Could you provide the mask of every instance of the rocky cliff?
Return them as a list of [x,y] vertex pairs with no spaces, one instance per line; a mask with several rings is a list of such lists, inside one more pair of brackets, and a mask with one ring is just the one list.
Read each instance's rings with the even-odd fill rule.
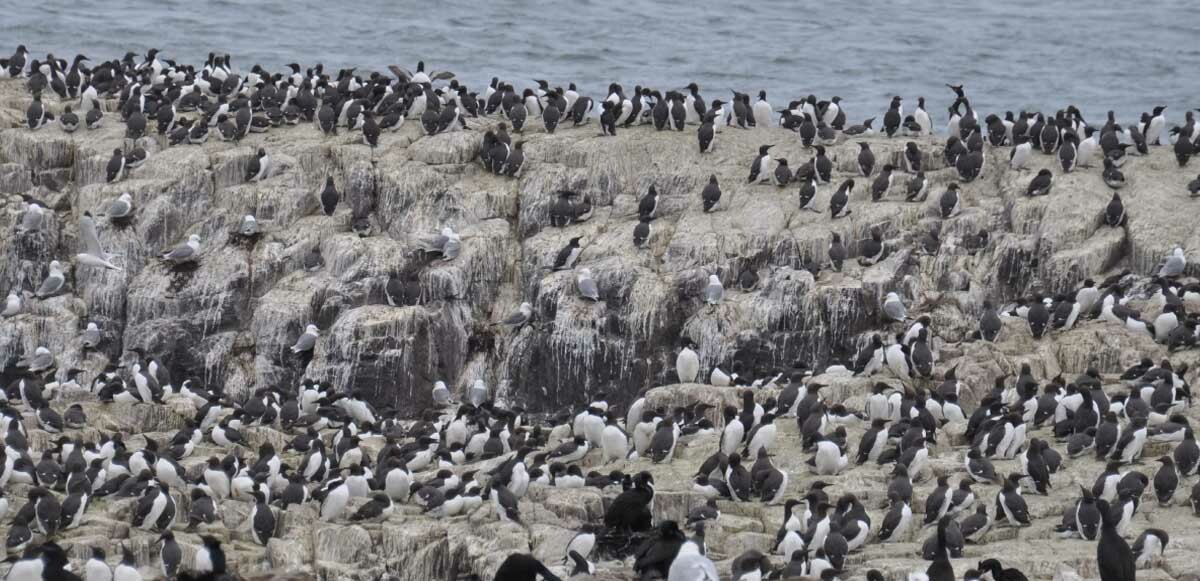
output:
[[[1129,220],[1115,229],[1101,220],[1111,195],[1095,169],[1057,175],[1051,196],[1026,199],[1024,189],[1037,169],[1054,166],[1054,157],[1036,155],[1030,172],[1007,170],[1007,148],[988,149],[982,176],[962,186],[962,212],[942,220],[937,199],[957,174],[942,161],[940,139],[914,139],[925,153],[930,195],[923,203],[904,202],[904,175],[879,203],[870,201],[869,178],[860,178],[847,217],[832,221],[827,210],[834,187],[854,174],[858,145],[852,141],[833,145],[834,185],[819,188],[816,213],[798,209],[796,188],[746,184],[750,162],[760,144],[797,165],[813,155],[784,129],[721,130],[714,154],[699,154],[694,133],[636,128],[603,138],[594,124],[547,134],[535,127],[520,136],[528,159],[519,178],[496,177],[476,163],[483,131],[499,120],[469,119],[469,130],[424,137],[414,122],[367,148],[358,132],[328,138],[310,124],[279,128],[232,143],[168,147],[158,136],[127,142],[114,110],[103,128],[64,134],[56,125],[34,132],[19,126],[30,97],[17,81],[0,81],[0,231],[14,232],[25,211],[19,193],[44,201],[53,213],[37,235],[0,237],[0,290],[25,291],[25,314],[0,320],[0,358],[8,366],[41,345],[56,353],[61,369],[81,368],[88,379],[135,348],[169,364],[174,375],[221,386],[235,399],[265,386],[295,386],[301,377],[324,379],[412,417],[428,406],[433,382],[443,380],[459,393],[480,378],[504,401],[535,411],[555,411],[603,391],[622,406],[645,387],[652,406],[739,400],[734,390],[676,383],[674,360],[683,336],[697,343],[703,380],[714,366],[763,372],[846,361],[876,332],[895,333],[880,314],[884,295],[897,291],[912,313],[931,316],[938,375],[956,365],[969,410],[1001,376],[1028,362],[1040,381],[1097,367],[1116,394],[1116,374],[1142,357],[1194,363],[1195,351],[1171,353],[1147,337],[1095,320],[1035,341],[1021,319],[1007,320],[999,343],[967,342],[987,298],[1000,304],[1034,292],[1073,292],[1082,280],[1124,270],[1147,276],[1173,247],[1200,248],[1187,181],[1166,147],[1128,163],[1123,197]],[[265,553],[242,531],[249,504],[232,500],[223,506],[223,533],[240,570],[302,570],[333,578],[451,579],[469,572],[489,576],[508,552],[528,551],[557,564],[572,530],[600,518],[606,492],[534,488],[522,505],[525,524],[498,524],[487,506],[469,516],[435,521],[409,505],[381,525],[318,524],[311,506],[288,510]],[[986,545],[968,547],[967,562],[993,555],[1018,562],[1032,578],[1051,578],[1062,563],[1086,578],[1095,577],[1094,544],[1078,541],[1049,544],[1058,515],[1103,467],[1089,458],[1069,463],[1049,497],[1031,497],[1034,528],[995,530]],[[671,465],[585,459],[586,469],[650,470],[657,478],[656,518],[680,518],[703,499],[689,491],[691,475],[716,444],[715,434],[687,442]],[[722,502],[722,520],[709,531],[714,560],[731,559],[749,547],[767,551],[783,516],[780,507]],[[1184,501],[1190,482],[1170,509],[1144,503],[1135,530],[1152,523],[1173,533],[1166,560],[1140,579],[1179,578],[1198,567],[1193,549],[1200,543]],[[162,440],[195,411],[185,401],[166,407],[97,404],[84,397],[95,430],[137,432]],[[54,258],[66,264],[82,249],[76,224],[85,211],[98,216],[100,241],[123,272],[74,265],[64,294],[43,300],[31,296]],[[101,502],[70,544],[76,557],[104,539],[124,539],[149,567],[154,537],[128,529],[128,504]],[[850,561],[857,576],[869,565],[896,579],[922,565],[917,554],[924,533],[909,542],[869,547]],[[877,265],[813,273],[805,265],[826,263],[831,234],[841,234],[853,259],[874,227],[882,232],[888,256]],[[887,469],[868,465],[832,479],[834,494],[853,492],[881,519]],[[557,251],[574,237],[582,237],[580,264],[593,270],[602,300],[584,301],[575,289],[575,272],[550,269]],[[794,422],[782,421],[776,464],[794,474],[794,491],[809,478]],[[923,500],[935,475],[962,472],[963,441],[950,437],[939,445],[915,497]],[[560,228],[550,226],[550,209],[562,189],[592,200],[591,219]],[[451,260],[426,260],[417,243],[446,225],[462,235],[462,254]],[[105,165],[113,148],[143,146],[150,158],[121,181],[106,184]],[[827,398],[861,409],[870,381],[823,375]],[[639,200],[653,185],[660,197],[648,247],[632,244]],[[157,256],[193,234],[201,236],[201,257],[195,268],[169,269]],[[129,192],[137,212],[131,224],[113,224],[102,217],[112,200]],[[321,332],[308,367],[288,350],[310,322]],[[879,163],[898,162],[905,140],[868,137]],[[268,179],[246,184],[245,171],[260,147],[273,159]],[[534,305],[534,322],[517,330],[495,325],[525,301]],[[330,175],[343,198],[334,216],[322,215],[318,195]],[[703,213],[700,192],[713,174],[724,192],[716,212]],[[410,305],[388,305],[385,286],[395,276],[410,290]],[[706,306],[702,293],[711,273],[727,288],[723,304]],[[78,337],[89,321],[98,324],[104,340],[96,350],[85,350]],[[247,430],[251,446],[288,439],[272,427]],[[597,579],[630,579],[626,563],[601,563]],[[235,234],[244,214],[255,215],[263,233],[250,239]],[[350,228],[353,216],[369,216],[372,231],[364,238]],[[736,280],[748,269],[761,279],[752,290],[739,290]],[[301,261],[318,248],[323,268],[305,272]],[[989,232],[988,246],[976,251],[966,239]],[[1157,312],[1153,299],[1136,297],[1149,318]],[[213,450],[198,450],[187,468],[194,470]],[[1020,467],[1009,460],[997,464],[1004,474]],[[181,533],[188,554],[199,541]]]
[[[6,237],[0,244],[0,278],[8,289],[35,289],[52,258],[66,259],[79,251],[75,225],[85,210],[99,216],[122,192],[131,194],[138,216],[120,229],[101,222],[99,239],[125,272],[78,268],[68,273],[69,293],[32,306],[54,322],[31,329],[32,322],[8,322],[0,353],[7,361],[42,344],[60,353],[63,364],[96,371],[134,347],[169,363],[177,375],[225,385],[230,394],[293,382],[303,374],[369,392],[378,403],[411,412],[422,408],[436,379],[461,390],[479,378],[509,400],[533,410],[554,410],[602,390],[624,400],[639,390],[674,380],[673,359],[682,335],[699,345],[702,373],[740,360],[746,369],[786,368],[800,361],[817,367],[853,353],[880,321],[879,308],[885,293],[898,290],[911,310],[929,312],[942,339],[956,343],[973,328],[985,296],[999,304],[1037,289],[1050,294],[1075,288],[1083,279],[1122,266],[1145,274],[1176,246],[1195,247],[1200,235],[1179,212],[1188,179],[1165,150],[1138,161],[1123,193],[1130,217],[1124,228],[1108,228],[1100,218],[1111,194],[1094,170],[1058,175],[1053,196],[1027,200],[1022,194],[1033,172],[1055,161],[1039,155],[1031,172],[1006,171],[1007,149],[989,151],[981,178],[963,186],[963,211],[954,220],[940,220],[936,203],[955,172],[945,167],[938,139],[921,139],[932,194],[924,204],[903,202],[904,173],[880,203],[869,202],[870,178],[860,178],[847,219],[798,209],[796,189],[744,183],[758,145],[776,144],[772,155],[798,164],[812,157],[786,129],[723,130],[712,155],[700,155],[693,132],[658,132],[646,126],[601,138],[594,124],[547,135],[538,128],[521,135],[529,159],[519,179],[497,177],[474,163],[488,119],[471,119],[470,130],[423,137],[416,122],[383,136],[378,150],[363,145],[359,133],[325,138],[314,125],[285,127],[232,144],[212,138],[202,146],[166,147],[160,136],[139,139],[150,158],[121,182],[105,183],[104,167],[114,147],[128,145],[115,115],[99,130],[65,134],[55,126],[36,132],[8,129],[0,133],[0,190],[9,195],[2,226],[11,230],[23,211],[17,193],[45,200],[55,211],[54,224],[41,239]],[[878,265],[810,276],[801,266],[826,262],[831,233],[841,234],[853,258],[873,227],[881,230],[890,255]],[[580,264],[593,270],[603,300],[592,304],[575,293],[575,273],[550,271],[556,253],[573,237],[583,237]],[[427,262],[414,252],[416,240],[436,233],[448,225],[463,236],[463,253],[455,260]],[[591,198],[593,218],[564,228],[550,227],[549,210],[561,189]],[[202,258],[194,272],[180,274],[162,266],[156,256],[193,234],[200,234]],[[632,245],[638,201],[653,184],[661,197],[651,241],[645,250]],[[817,206],[825,210],[834,188],[854,171],[858,146],[851,141],[830,148],[836,167],[833,185],[819,187]],[[314,359],[304,374],[287,350],[311,321],[321,329]],[[17,125],[29,98],[18,82],[0,85],[6,125]],[[413,281],[416,305],[389,307],[383,291],[390,275]],[[535,324],[513,332],[490,327],[527,300],[535,307]],[[98,323],[106,339],[98,353],[85,358],[74,337],[90,321]],[[245,168],[261,146],[274,160],[268,180],[246,184]],[[717,274],[729,291],[723,305],[710,309],[701,298],[708,274]],[[317,196],[331,175],[343,201],[332,218],[321,214]],[[898,159],[905,140],[868,138],[881,165]],[[703,213],[699,192],[714,174],[724,191],[717,212]],[[244,214],[256,216],[263,235],[247,242],[234,234]],[[372,235],[361,238],[348,228],[353,212],[371,216]],[[969,254],[963,239],[983,230],[992,234],[987,249]],[[318,247],[326,267],[312,274],[300,268],[303,257]],[[940,240],[935,255],[917,257],[917,244],[932,231]],[[757,272],[761,284],[749,293],[735,290],[744,270]]]

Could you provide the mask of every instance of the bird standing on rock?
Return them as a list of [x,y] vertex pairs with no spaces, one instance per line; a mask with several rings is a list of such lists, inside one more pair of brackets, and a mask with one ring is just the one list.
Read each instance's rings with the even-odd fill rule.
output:
[[694,344],[690,340],[684,339],[683,346],[676,359],[676,370],[678,379],[680,383],[691,383],[695,382],[699,372],[699,359],[697,353],[693,350]]
[[759,152],[753,161],[751,165],[749,177],[746,183],[761,183],[772,179],[772,175],[768,170],[768,166],[771,159],[769,152],[770,148],[775,147],[772,145],[763,145],[759,147]]

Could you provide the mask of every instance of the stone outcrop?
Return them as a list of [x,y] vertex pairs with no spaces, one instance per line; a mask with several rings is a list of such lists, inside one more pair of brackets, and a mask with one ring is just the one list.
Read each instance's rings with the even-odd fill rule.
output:
[[[0,321],[0,359],[8,366],[40,345],[55,351],[61,368],[81,368],[88,379],[135,347],[169,364],[174,376],[222,386],[235,399],[263,386],[294,386],[301,377],[325,379],[411,417],[429,405],[432,382],[443,379],[458,393],[480,378],[505,402],[543,413],[579,404],[601,390],[621,409],[643,388],[652,407],[741,401],[737,390],[677,382],[673,363],[681,336],[697,343],[703,382],[715,365],[767,372],[846,361],[873,333],[896,334],[880,317],[885,294],[898,291],[912,313],[932,316],[938,375],[954,366],[967,389],[962,401],[971,410],[996,379],[1029,362],[1040,381],[1097,366],[1114,394],[1119,372],[1143,356],[1196,365],[1196,351],[1172,353],[1149,339],[1095,320],[1035,341],[1021,319],[1007,319],[999,343],[967,342],[987,297],[999,305],[1031,292],[1070,292],[1084,279],[1126,269],[1147,276],[1173,247],[1200,248],[1184,186],[1190,179],[1164,147],[1129,163],[1123,197],[1130,217],[1124,227],[1106,227],[1100,217],[1111,195],[1094,168],[1058,176],[1050,197],[1026,199],[1024,188],[1039,167],[1054,167],[1053,157],[1036,155],[1030,172],[1007,170],[1007,149],[988,150],[983,176],[962,186],[963,212],[941,220],[937,198],[956,174],[943,166],[939,141],[919,138],[931,184],[927,202],[903,202],[903,176],[881,203],[870,202],[868,178],[858,178],[848,218],[798,210],[796,189],[744,183],[756,147],[768,143],[795,167],[812,155],[783,129],[722,129],[713,154],[699,155],[694,132],[657,132],[645,126],[600,138],[595,125],[521,134],[528,160],[519,180],[494,176],[475,163],[482,131],[497,120],[469,119],[470,130],[422,137],[415,122],[383,137],[377,150],[366,147],[357,133],[327,138],[311,125],[280,128],[239,142],[169,147],[155,135],[137,141],[151,156],[119,183],[105,183],[105,164],[114,147],[129,147],[111,101],[104,128],[67,135],[54,125],[36,132],[17,127],[29,98],[19,83],[3,80],[0,84],[0,230],[14,233],[23,211],[19,193],[43,200],[54,213],[38,234],[0,236],[0,292],[22,289],[26,313]],[[567,539],[582,524],[599,520],[612,491],[533,489],[522,503],[523,524],[498,524],[488,503],[468,516],[436,521],[408,505],[384,523],[320,523],[311,505],[281,512],[278,534],[264,549],[246,531],[249,502],[225,502],[219,524],[179,534],[187,563],[203,532],[221,537],[238,572],[292,571],[333,579],[451,579],[473,573],[488,579],[509,552],[528,551],[557,566]],[[1096,576],[1093,543],[1054,541],[1052,528],[1080,485],[1090,486],[1102,465],[1090,458],[1068,462],[1049,497],[1029,496],[1034,527],[996,530],[955,565],[960,572],[989,555],[1017,561],[1031,578],[1051,578],[1063,563],[1087,578]],[[691,476],[717,442],[710,434],[683,444],[672,463],[585,461],[588,470],[651,470],[658,484],[655,517],[680,519],[704,500],[690,491]],[[82,247],[76,225],[85,210],[99,217],[122,192],[132,194],[138,215],[126,226],[98,218],[101,242],[124,272],[71,267],[66,294],[39,300],[32,296],[52,258],[68,263]],[[159,406],[99,403],[80,395],[93,424],[78,434],[86,440],[116,430],[166,440],[195,410],[186,400]],[[782,507],[721,502],[722,519],[708,530],[712,557],[728,572],[729,560],[747,549],[770,550]],[[102,500],[91,507],[86,523],[63,541],[77,559],[93,544],[126,543],[150,573],[156,566],[155,535],[128,528],[130,502]],[[1166,561],[1138,578],[1168,580],[1200,567],[1190,550],[1198,541],[1182,484],[1171,508],[1144,502],[1133,529],[1154,525],[1173,533]],[[848,561],[855,580],[869,564],[896,580],[923,566],[917,553],[928,530],[906,543],[871,545]],[[840,233],[854,258],[873,227],[883,231],[889,256],[877,265],[811,273],[804,265],[825,262],[831,234]],[[882,520],[887,467],[864,466],[832,479],[831,494],[854,493]],[[583,237],[581,264],[593,270],[602,297],[595,303],[578,298],[573,271],[553,272],[554,255],[572,237]],[[775,464],[791,473],[794,497],[810,479],[794,421],[782,419]],[[960,476],[964,450],[953,436],[937,445],[912,507],[919,512],[937,474]],[[549,226],[549,210],[559,190],[571,190],[595,203],[592,219],[560,229]],[[415,242],[445,226],[462,234],[463,250],[454,260],[425,260]],[[632,245],[638,201],[653,184],[660,196],[653,237],[645,250]],[[826,398],[860,409],[872,379],[824,375]],[[825,209],[835,186],[853,176],[856,143],[831,146],[835,184],[819,188],[818,207]],[[168,269],[156,255],[198,233],[203,254],[195,269]],[[322,333],[308,367],[288,350],[310,322]],[[271,177],[260,183],[243,183],[247,165],[260,146],[272,155]],[[384,289],[391,275],[412,285],[415,305],[390,306]],[[536,309],[534,323],[516,330],[494,325],[527,300]],[[322,215],[317,196],[329,174],[343,198],[334,216]],[[716,174],[724,192],[717,212],[703,213],[698,192]],[[709,274],[718,274],[727,290],[723,305],[706,306],[701,295]],[[897,160],[905,140],[868,137],[879,161]],[[281,449],[289,436],[271,428],[246,430],[250,447],[269,440]],[[596,580],[633,579],[628,563],[601,562]],[[100,325],[105,342],[85,352],[78,335],[89,321]],[[246,213],[256,216],[264,233],[252,241],[233,233]],[[350,230],[351,215],[369,215],[373,234],[362,238]],[[964,239],[984,229],[992,235],[987,248],[969,253]],[[300,262],[315,247],[325,259],[324,269],[305,273]],[[752,291],[737,290],[738,275],[749,268],[762,279]],[[184,464],[191,471],[221,449],[204,446]],[[52,435],[31,428],[32,446],[52,447]],[[932,231],[940,239],[935,254],[923,250],[922,239]],[[1159,308],[1144,296],[1132,303],[1152,317]],[[979,485],[980,501],[991,502],[995,486]],[[1019,462],[998,462],[1000,472],[1019,470]],[[863,428],[849,428],[852,449]],[[1170,451],[1159,444],[1146,457]]]
[[[982,177],[963,186],[963,212],[949,221],[938,218],[937,198],[954,176],[934,139],[918,139],[926,157],[931,194],[925,203],[904,203],[902,171],[884,202],[869,202],[870,178],[858,178],[849,218],[797,210],[795,189],[744,183],[756,146],[775,142],[772,154],[799,164],[812,156],[784,129],[722,130],[715,154],[700,156],[692,132],[657,132],[647,126],[600,138],[594,125],[521,135],[529,160],[519,180],[497,177],[473,163],[487,119],[469,120],[470,130],[425,137],[410,123],[370,150],[357,134],[325,137],[312,125],[285,127],[241,141],[167,148],[158,135],[139,139],[151,158],[119,183],[104,183],[104,166],[113,148],[128,145],[114,111],[103,129],[65,134],[56,125],[37,132],[11,128],[0,132],[0,192],[9,195],[1,226],[11,230],[23,208],[14,194],[32,194],[57,210],[44,235],[0,241],[0,279],[13,289],[37,287],[50,259],[71,257],[79,245],[75,223],[85,210],[99,216],[113,198],[131,193],[138,217],[122,229],[100,220],[100,240],[126,272],[76,268],[69,274],[69,293],[46,301],[28,301],[34,311],[58,319],[35,330],[18,320],[5,322],[10,340],[0,351],[9,360],[41,344],[63,353],[64,363],[95,371],[135,346],[169,363],[176,375],[224,385],[231,394],[294,381],[303,374],[369,392],[377,403],[411,411],[422,408],[436,379],[461,390],[478,378],[526,409],[550,411],[600,391],[627,397],[639,390],[675,380],[672,362],[681,334],[698,343],[703,377],[715,366],[742,360],[747,369],[786,368],[799,361],[818,367],[852,354],[878,324],[882,296],[899,291],[912,310],[930,312],[942,339],[955,343],[972,329],[985,296],[1002,303],[1035,289],[1053,293],[1075,288],[1085,278],[1119,267],[1148,274],[1170,249],[1200,245],[1195,229],[1177,214],[1187,180],[1164,147],[1135,162],[1123,194],[1130,216],[1125,228],[1104,227],[1100,216],[1111,195],[1095,170],[1057,176],[1053,196],[1029,200],[1021,194],[1035,170],[1055,161],[1040,155],[1029,172],[1008,171],[1005,150],[989,151]],[[877,265],[809,275],[802,266],[825,261],[831,233],[840,233],[853,257],[873,226],[882,229],[891,256]],[[581,263],[592,269],[602,295],[598,304],[579,299],[573,273],[548,270],[559,248],[576,236],[583,237]],[[563,228],[549,227],[549,209],[560,189],[573,191],[595,203],[592,219]],[[414,242],[448,225],[463,235],[463,254],[451,261],[422,261]],[[193,273],[171,272],[155,256],[194,233],[202,237],[202,260]],[[640,251],[631,243],[638,201],[652,184],[661,195],[650,247]],[[852,175],[857,144],[832,146],[834,185],[820,187],[817,206],[825,208],[834,188]],[[322,329],[314,359],[305,372],[287,350],[310,321]],[[393,274],[419,286],[416,306],[388,307],[383,287]],[[98,353],[85,358],[72,339],[88,320],[101,326],[107,340]],[[536,323],[514,332],[491,326],[526,300],[535,305]],[[271,177],[260,183],[243,183],[246,166],[259,146],[272,155]],[[344,199],[333,217],[321,215],[317,195],[330,174]],[[727,301],[716,308],[703,305],[701,293],[709,274],[718,274],[727,289]],[[711,173],[724,190],[717,212],[703,213],[698,194]],[[870,137],[879,165],[897,160],[905,140]],[[0,84],[6,108],[22,112],[29,99],[18,82]],[[232,234],[244,214],[256,215],[264,234],[247,242]],[[942,240],[937,256],[917,257],[915,241],[933,229]],[[370,214],[374,235],[361,239],[347,227],[353,211]],[[990,247],[970,256],[962,239],[983,229],[991,233]],[[300,269],[301,258],[316,246],[326,267],[311,274]],[[752,292],[735,291],[738,275],[750,268],[762,279]]]

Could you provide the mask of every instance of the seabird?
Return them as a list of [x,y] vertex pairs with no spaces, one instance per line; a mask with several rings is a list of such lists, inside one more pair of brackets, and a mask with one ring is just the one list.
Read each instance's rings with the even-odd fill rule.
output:
[[323,212],[327,216],[333,216],[340,199],[340,195],[337,190],[334,184],[333,176],[329,175],[326,179],[325,185],[322,191],[320,192],[319,197]]
[[259,148],[255,156],[250,162],[247,168],[245,181],[250,182],[257,182],[266,179],[269,175],[271,169],[270,164],[270,157],[263,148]]
[[[22,359],[17,362],[17,367],[26,369],[29,373],[40,373],[55,367],[56,363],[56,359],[49,349],[44,346],[40,346],[34,349],[33,355]],[[25,403],[32,405],[31,401]]]
[[86,562],[83,568],[84,577],[84,581],[113,581],[113,572],[106,560],[106,554],[103,548],[99,547],[91,547],[91,556]]
[[46,298],[54,296],[63,290],[65,286],[65,277],[58,260],[52,260],[49,265],[49,271],[46,277],[35,292],[35,295],[39,298]]
[[880,201],[887,193],[893,184],[895,167],[890,164],[885,164],[882,169],[880,174],[876,177],[871,186],[871,195],[872,201]]
[[3,311],[0,311],[0,316],[7,318],[15,316],[22,311],[22,302],[20,296],[14,292],[10,292],[6,299]]
[[907,503],[896,491],[889,491],[888,495],[889,503],[889,510],[885,515],[878,536],[883,542],[901,542],[905,540],[912,520],[912,511]]
[[761,183],[772,179],[772,174],[766,170],[771,158],[769,154],[769,150],[774,145],[761,145],[756,156],[751,165],[750,172],[747,183]]
[[811,177],[806,180],[800,180],[799,197],[799,209],[811,211],[815,213],[821,212],[815,206],[817,182],[817,177]]
[[940,199],[941,218],[946,219],[956,216],[959,212],[961,208],[961,200],[957,183],[950,183]]
[[532,305],[527,302],[522,302],[517,312],[511,314],[503,320],[492,325],[500,325],[512,327],[520,327],[529,322],[533,316],[533,312]]
[[933,562],[927,569],[925,574],[928,581],[957,581],[950,559],[950,550],[947,540],[947,528],[954,522],[951,517],[945,517],[939,521],[937,526],[935,550]]
[[338,519],[343,515],[350,496],[349,489],[342,478],[334,478],[314,494],[314,498],[320,501],[319,517],[323,521],[330,522]]
[[830,212],[833,219],[841,218],[850,214],[849,203],[849,199],[853,192],[855,183],[853,179],[848,179],[842,183],[832,196],[830,200]]
[[1168,255],[1158,272],[1158,276],[1164,278],[1172,278],[1180,276],[1183,273],[1186,266],[1186,260],[1183,249],[1177,246],[1170,255]]
[[121,546],[122,554],[122,558],[119,564],[114,568],[113,573],[112,581],[142,581],[143,578],[138,570],[137,562],[135,557],[131,550],[123,544]]
[[724,288],[717,274],[710,274],[708,278],[708,282],[705,288],[705,303],[714,306],[722,304],[724,296]]
[[883,305],[884,314],[892,321],[903,322],[908,319],[907,310],[905,306],[896,292],[889,292],[886,296]]
[[226,572],[226,557],[219,540],[209,535],[201,535],[202,544],[196,551],[193,561],[193,572],[200,575],[211,575],[215,578],[219,578]]
[[1110,509],[1109,504],[1102,500],[1096,502],[1100,511],[1102,522],[1099,541],[1096,548],[1098,570],[1102,579],[1116,581],[1133,581],[1136,577],[1136,567],[1134,555],[1129,545],[1117,531],[1117,518]]
[[693,349],[694,345],[690,340],[684,339],[683,346],[676,359],[676,372],[680,383],[691,383],[695,382],[699,372],[699,358],[697,354]]
[[871,117],[864,120],[862,123],[853,125],[844,129],[842,134],[849,136],[867,135],[866,136],[872,135],[874,131],[872,127],[875,117]]
[[[273,511],[267,503],[265,494],[256,488],[252,493],[255,503],[248,517],[251,535],[255,542],[265,546],[274,533],[276,526],[276,518]],[[324,519],[324,507],[322,507],[322,516]]]
[[161,569],[166,579],[174,578],[179,570],[179,567],[182,560],[182,549],[176,541],[174,535],[171,531],[164,531],[160,536],[158,540],[160,547],[159,553]]
[[291,353],[299,353],[312,351],[315,345],[319,335],[319,331],[316,325],[312,324],[308,324],[303,334],[299,337],[294,345],[290,347]]
[[580,240],[583,238],[578,236],[570,239],[567,245],[562,248],[557,254],[553,264],[553,270],[557,271],[564,270],[569,270],[573,268],[581,253]]
[[21,514],[19,512],[13,519],[6,536],[6,548],[8,554],[18,554],[22,552],[32,538],[32,532],[29,527],[27,518]]
[[1026,190],[1026,195],[1031,197],[1049,195],[1053,182],[1053,173],[1048,169],[1041,169],[1038,173],[1030,182]]
[[254,216],[250,214],[246,214],[239,225],[238,234],[246,238],[254,237],[260,233],[258,222]]
[[1169,506],[1180,479],[1174,460],[1171,456],[1162,456],[1157,460],[1162,464],[1152,480],[1156,497],[1160,505],[1165,506]]
[[835,272],[841,272],[844,263],[848,256],[848,252],[842,242],[841,235],[833,231],[827,254],[830,260],[831,269]]
[[474,406],[479,407],[487,400],[488,394],[488,390],[486,385],[483,380],[477,378],[471,385],[467,394],[467,400]]
[[551,581],[559,579],[545,565],[530,554],[512,553],[503,561],[493,577],[493,581],[537,581],[539,577],[544,580]]
[[885,249],[882,237],[882,230],[878,227],[872,227],[870,231],[870,238],[862,241],[860,244],[860,257],[858,260],[860,266],[870,266],[876,264],[884,258],[885,254]]
[[858,142],[860,149],[857,158],[857,168],[860,175],[865,177],[869,177],[873,170],[875,163],[875,158],[874,154],[870,149],[869,143],[865,142]]
[[883,128],[887,137],[893,137],[900,128],[903,120],[902,107],[902,98],[895,95],[892,99],[888,109],[883,118]]
[[28,494],[28,501],[33,507],[34,518],[32,522],[35,529],[45,536],[52,536],[59,530],[62,516],[62,507],[59,501],[47,490],[41,487],[37,487],[30,490]]
[[54,116],[49,111],[43,104],[41,100],[41,95],[35,92],[33,100],[26,111],[26,115],[27,125],[30,130],[36,130],[42,128],[50,121],[54,120]]
[[1148,568],[1163,558],[1165,549],[1169,542],[1169,536],[1166,531],[1156,528],[1148,528],[1139,535],[1131,549],[1135,559],[1136,568]]
[[197,234],[192,234],[185,243],[179,245],[162,255],[162,260],[175,264],[180,264],[194,261],[198,259],[200,244],[200,236]]
[[106,182],[111,183],[119,180],[123,174],[126,168],[126,159],[123,151],[119,148],[115,148],[111,157],[106,166]]

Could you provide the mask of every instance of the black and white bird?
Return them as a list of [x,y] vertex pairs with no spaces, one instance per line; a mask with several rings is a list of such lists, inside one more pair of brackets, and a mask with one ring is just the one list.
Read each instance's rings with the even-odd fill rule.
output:
[[882,168],[880,173],[871,184],[871,195],[872,201],[879,201],[887,194],[894,180],[894,173],[895,167],[890,164],[885,164]]
[[647,194],[639,201],[638,212],[640,218],[653,218],[657,217],[658,198],[658,194],[654,185],[650,185]]
[[61,129],[66,133],[72,133],[78,129],[79,125],[79,116],[73,112],[71,105],[66,105],[63,112],[58,119]]
[[841,184],[830,199],[830,214],[833,219],[841,218],[850,214],[849,201],[850,197],[853,193],[855,183],[853,179],[848,179]]
[[1125,220],[1125,208],[1119,194],[1115,191],[1112,198],[1106,207],[1104,218],[1105,224],[1111,227],[1119,227],[1123,225]]
[[715,114],[709,113],[704,115],[703,122],[699,128],[697,133],[699,145],[699,149],[701,153],[710,153],[714,151],[715,147]]
[[1048,195],[1051,191],[1053,180],[1053,175],[1050,169],[1041,169],[1038,173],[1031,181],[1027,187],[1026,196],[1041,196]]
[[120,148],[113,149],[113,154],[106,166],[106,181],[109,183],[119,181],[124,174],[126,169],[126,158],[123,152]]
[[573,269],[582,251],[580,244],[582,237],[577,236],[570,239],[567,245],[560,249],[556,256],[552,267],[554,271],[569,270]]
[[131,550],[126,546],[122,544],[122,558],[120,562],[113,570],[112,577],[112,581],[141,581],[143,578],[139,572],[136,558]]
[[266,179],[269,175],[271,168],[271,161],[270,157],[263,148],[259,148],[256,154],[247,167],[246,176],[245,180],[248,182],[257,182]]
[[49,122],[54,120],[54,117],[47,108],[43,105],[40,94],[35,93],[32,101],[26,111],[26,115],[27,127],[31,130],[36,130],[42,128]]
[[1033,143],[1026,137],[1021,135],[1014,137],[1015,143],[1010,153],[1009,165],[1010,169],[1017,170],[1021,170],[1025,168],[1031,158]]
[[493,581],[536,581],[540,579],[546,581],[556,581],[560,578],[554,574],[540,561],[536,559],[533,555],[521,553],[512,553],[504,560],[496,571]]
[[1170,540],[1169,534],[1164,530],[1157,528],[1148,528],[1140,534],[1131,548],[1136,568],[1150,568],[1163,559],[1165,550]]
[[327,216],[333,216],[340,199],[340,195],[335,186],[333,176],[327,176],[324,188],[319,195],[319,197],[323,212]]
[[957,183],[950,183],[947,187],[940,200],[941,218],[946,219],[956,216],[959,212],[961,208],[961,198],[959,192],[959,187]]
[[276,518],[273,511],[267,502],[266,497],[262,491],[257,489],[252,492],[255,503],[248,517],[251,535],[255,542],[265,546],[274,533],[276,526]]
[[215,579],[219,579],[226,571],[226,557],[219,540],[209,535],[201,535],[202,545],[195,551],[192,568],[193,572],[205,578],[210,575]]
[[879,227],[872,227],[870,233],[870,238],[859,242],[860,257],[858,261],[861,266],[870,266],[876,264],[884,258],[885,254],[885,250],[882,231]]
[[866,177],[871,176],[875,163],[875,154],[871,151],[869,143],[865,142],[858,142],[860,149],[857,158],[857,163],[856,167],[860,175]]
[[844,263],[848,256],[848,252],[842,241],[840,233],[834,232],[828,248],[828,254],[831,269],[835,272],[841,272]]
[[106,560],[106,553],[102,547],[91,547],[91,556],[86,562],[83,568],[84,581],[113,581],[113,572]]
[[702,191],[703,212],[712,212],[716,210],[717,206],[720,201],[722,194],[716,175],[712,174]]
[[168,530],[163,532],[160,536],[158,542],[160,549],[159,553],[161,569],[165,578],[170,579],[174,578],[179,571],[180,565],[182,561],[182,550],[180,546],[176,541],[172,532]]
[[344,479],[336,478],[327,483],[314,494],[314,499],[319,500],[320,504],[319,516],[322,521],[330,522],[342,518],[350,498],[350,492]]
[[792,180],[793,175],[789,167],[786,159],[782,158],[776,158],[777,165],[773,173],[773,183],[779,187],[786,187]]
[[759,147],[759,152],[751,164],[749,176],[747,183],[760,183],[768,181],[772,179],[772,174],[768,169],[771,158],[769,151],[774,145],[763,145]]
[[902,99],[898,96],[894,96],[883,119],[883,128],[885,133],[888,137],[892,137],[896,135],[900,128],[903,120]]

